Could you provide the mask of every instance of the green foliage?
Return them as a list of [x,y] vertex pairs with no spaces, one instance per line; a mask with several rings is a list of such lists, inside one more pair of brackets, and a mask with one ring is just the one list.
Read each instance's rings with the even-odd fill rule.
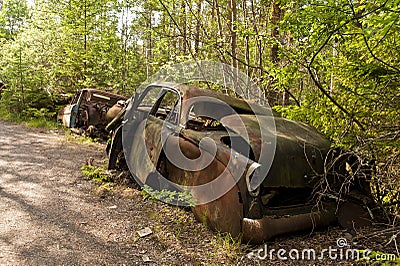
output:
[[51,112],[46,108],[42,108],[39,110],[35,108],[29,108],[24,110],[20,113],[11,111],[15,108],[15,105],[6,105],[11,102],[8,101],[4,102],[0,102],[0,119],[8,120],[10,121],[22,123],[30,127],[49,129],[56,129],[60,128],[60,124],[54,120],[55,112]]
[[96,138],[92,138],[84,135],[85,134],[76,134],[78,133],[71,131],[73,130],[69,130],[66,132],[65,139],[68,141],[80,144],[87,144],[96,143],[98,140]]
[[[356,141],[355,138],[355,132],[359,132],[358,128],[353,125],[351,119],[346,119],[339,109],[336,107],[327,99],[322,98],[315,104],[304,103],[300,106],[291,105],[285,106],[274,106],[273,108],[283,116],[289,119],[306,122],[316,127],[319,131],[323,133],[332,141],[332,145],[339,147],[351,148]],[[343,131],[337,129],[345,129]],[[334,116],[337,119],[333,119]]]
[[56,129],[60,128],[60,124],[54,121],[54,120],[40,119],[36,119],[32,118],[27,121],[26,122],[27,126],[37,128],[52,129]]
[[0,118],[16,121],[26,122],[30,125],[35,127],[56,128],[56,113],[59,107],[57,104],[60,98],[55,94],[51,95],[43,91],[35,91],[27,90],[24,94],[23,102],[20,93],[8,89],[4,89],[2,95],[0,102]]
[[[292,41],[282,53],[282,59],[291,61],[288,65],[275,71],[274,75],[277,80],[276,85],[291,88],[292,93],[299,101],[300,107],[277,107],[285,115],[311,123],[328,134],[337,144],[360,145],[357,141],[369,138],[375,138],[386,133],[387,128],[397,126],[399,98],[398,99],[399,70],[396,66],[400,64],[400,55],[391,52],[400,48],[396,42],[399,25],[397,17],[398,7],[395,1],[381,1],[353,4],[347,1],[332,1],[322,4],[318,1],[306,1],[293,6],[292,2],[283,3],[285,10],[285,15],[281,22],[282,31],[291,36]],[[316,77],[315,81],[310,82],[307,73]],[[323,89],[336,103],[322,94]],[[354,125],[357,119],[360,125]]]
[[[287,88],[296,99],[298,105],[280,106],[273,107],[285,117],[309,123],[328,135],[335,145],[356,151],[376,160],[377,166],[372,185],[379,200],[387,204],[398,201],[398,177],[400,166],[399,154],[400,140],[399,112],[400,96],[399,92],[400,56],[396,51],[400,49],[398,32],[400,28],[398,17],[399,9],[399,1],[329,1],[322,2],[312,0],[294,4],[290,1],[282,1],[281,5],[285,14],[280,23],[281,34],[290,36],[290,41],[282,44],[280,55],[281,61],[286,63],[271,73],[276,80],[274,86]],[[391,213],[397,212],[392,208]]]
[[24,25],[30,16],[28,7],[26,1],[16,0],[5,0],[1,2],[2,4],[2,8],[0,11],[0,39],[3,38],[8,39],[12,39],[14,34],[16,34]]
[[81,170],[82,174],[92,180],[100,182],[111,182],[111,180],[109,176],[106,172],[106,170],[102,167],[98,167],[84,164],[83,166],[82,164]]
[[150,199],[156,201],[162,201],[171,204],[175,205],[178,204],[183,204],[186,206],[193,207],[195,204],[195,200],[189,192],[181,192],[166,190],[164,189],[160,191],[156,190],[155,190],[151,187],[147,185],[144,185],[142,191],[143,200]]

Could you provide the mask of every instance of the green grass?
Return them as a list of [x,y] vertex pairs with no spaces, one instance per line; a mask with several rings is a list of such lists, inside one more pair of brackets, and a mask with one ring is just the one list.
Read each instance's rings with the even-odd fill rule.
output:
[[30,119],[22,122],[28,126],[29,127],[39,128],[50,129],[59,129],[63,127],[58,123],[58,122],[50,120],[44,119],[39,119],[33,118],[35,119]]
[[216,248],[218,249],[216,253],[211,254],[211,258],[218,254],[223,253],[227,256],[227,258],[234,260],[237,258],[238,254],[241,254],[243,247],[241,243],[241,238],[239,237],[232,237],[230,233],[225,233],[217,232],[215,236],[211,241]]
[[9,111],[4,108],[0,108],[0,119],[12,122],[14,122],[22,124],[28,127],[37,128],[41,128],[50,130],[51,129],[58,129],[62,128],[62,125],[52,118],[42,117],[29,117],[23,116],[19,114],[14,113],[10,113]]

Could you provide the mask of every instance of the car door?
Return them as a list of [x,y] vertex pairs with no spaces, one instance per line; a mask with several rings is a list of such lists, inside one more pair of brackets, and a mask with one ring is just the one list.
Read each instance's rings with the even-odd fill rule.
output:
[[170,134],[175,134],[179,120],[180,108],[180,97],[178,92],[174,90],[165,87],[162,91],[158,100],[155,104],[150,112],[145,128],[144,134],[146,142],[146,150],[153,164],[156,166],[162,150],[164,144]]
[[63,123],[66,127],[71,128],[75,128],[76,126],[77,121],[76,121],[80,105],[87,92],[86,90],[82,90],[82,91],[77,93],[74,97],[70,104],[65,108],[63,116]]
[[148,175],[156,171],[157,162],[161,152],[163,143],[161,137],[163,126],[165,121],[165,128],[172,128],[177,124],[180,111],[180,96],[178,92],[172,88],[155,85],[147,88],[140,96],[136,96],[131,106],[128,106],[122,133],[123,135],[123,144],[126,161],[130,170],[140,182],[144,184]]

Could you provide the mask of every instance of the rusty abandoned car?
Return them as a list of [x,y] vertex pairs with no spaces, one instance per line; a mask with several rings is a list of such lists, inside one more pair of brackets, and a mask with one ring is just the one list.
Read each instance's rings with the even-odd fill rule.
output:
[[70,128],[78,133],[86,132],[88,135],[93,137],[103,133],[107,136],[107,132],[105,131],[105,127],[123,108],[126,97],[104,91],[93,89],[83,89],[75,94],[70,103],[59,111],[56,119],[61,122],[65,127]]
[[[329,141],[314,128],[304,123],[289,120],[282,117],[273,111],[269,112],[261,106],[209,90],[183,85],[162,83],[149,85],[140,93],[136,93],[128,105],[107,127],[113,134],[112,143],[108,149],[110,163],[109,168],[116,168],[122,153],[132,174],[140,185],[146,184],[159,191],[165,190],[170,191],[189,192],[197,203],[191,208],[197,219],[217,231],[228,232],[233,236],[241,236],[244,242],[260,243],[276,235],[295,231],[306,230],[336,222],[349,229],[367,225],[371,222],[373,202],[370,192],[368,171],[363,169],[363,165],[355,155],[331,150]],[[276,129],[275,136],[275,154],[264,177],[259,174],[264,161],[260,159],[263,153],[269,155],[272,137],[262,134],[271,134],[273,125]],[[206,190],[190,189],[207,185]],[[261,121],[270,119],[269,123],[255,123]],[[209,163],[200,167],[205,160]],[[188,163],[178,164],[187,159]],[[190,160],[196,164],[190,166]]]

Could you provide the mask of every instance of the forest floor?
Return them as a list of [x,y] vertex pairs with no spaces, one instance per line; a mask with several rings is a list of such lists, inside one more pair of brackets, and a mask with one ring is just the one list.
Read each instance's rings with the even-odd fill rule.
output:
[[[120,178],[118,182],[98,183],[84,177],[80,168],[91,157],[96,165],[105,164],[104,144],[94,143],[78,143],[67,138],[64,132],[29,128],[0,120],[0,265],[141,265],[145,263],[151,265],[208,265],[212,264],[241,265],[350,265],[354,263],[351,256],[346,256],[346,252],[352,249],[361,250],[368,249],[400,257],[398,250],[400,246],[399,239],[390,242],[394,230],[383,225],[376,225],[352,235],[336,225],[306,233],[301,233],[277,237],[261,246],[250,246],[242,244],[228,236],[210,231],[206,226],[196,221],[189,210],[146,199],[138,189],[126,178]],[[317,258],[301,257],[303,249],[315,250]],[[137,231],[148,227],[152,231],[148,236],[140,237]],[[325,252],[322,260],[318,259],[323,249],[332,249]],[[286,258],[279,259],[278,249],[287,252],[281,256]],[[345,242],[347,246],[337,247]]]

